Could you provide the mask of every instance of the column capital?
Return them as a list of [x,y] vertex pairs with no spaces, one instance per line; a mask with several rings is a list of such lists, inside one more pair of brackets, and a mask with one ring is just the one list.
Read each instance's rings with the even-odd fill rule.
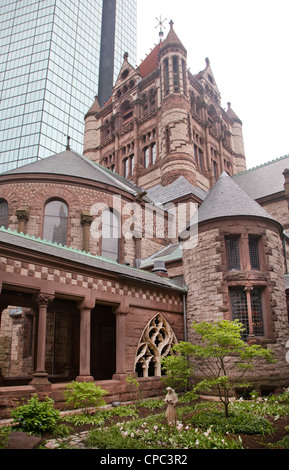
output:
[[81,211],[81,224],[84,225],[91,225],[91,224],[93,220],[93,215],[86,211]]
[[22,220],[26,222],[29,220],[30,211],[29,207],[23,206],[16,210],[15,214],[17,218],[19,221]]
[[129,312],[130,311],[129,306],[122,303],[117,306],[112,308],[113,313],[116,315],[127,315]]
[[51,303],[55,298],[55,296],[51,294],[43,293],[39,293],[39,294],[35,296],[35,300],[38,306],[48,307],[49,303]]
[[85,298],[77,303],[77,306],[79,310],[92,310],[95,306],[95,300],[93,299],[87,299]]

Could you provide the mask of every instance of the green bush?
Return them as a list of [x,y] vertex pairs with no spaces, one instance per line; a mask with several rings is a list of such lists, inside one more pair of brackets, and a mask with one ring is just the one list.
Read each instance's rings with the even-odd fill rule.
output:
[[3,427],[4,428],[0,428],[0,449],[4,449],[7,442],[9,438],[9,434],[11,433],[11,428]]
[[72,403],[75,408],[84,408],[84,412],[88,413],[88,407],[97,407],[105,405],[105,402],[102,397],[109,393],[100,386],[96,386],[94,382],[79,382],[73,381],[66,386],[65,394],[65,398],[67,403]]
[[43,432],[50,431],[56,426],[60,418],[60,412],[53,407],[54,403],[53,399],[47,397],[41,402],[36,394],[34,394],[27,404],[19,406],[11,411],[11,416],[17,429],[20,429],[26,432],[39,434]]
[[283,449],[289,449],[289,436],[284,436],[286,437],[282,437],[284,438],[278,442],[277,441],[276,447],[281,447]]
[[193,416],[191,420],[192,425],[206,429],[212,426],[214,430],[222,433],[226,432],[236,434],[234,433],[255,434],[265,434],[273,431],[273,426],[265,418],[243,412],[234,413],[229,413],[229,415],[226,419],[221,411],[202,411]]

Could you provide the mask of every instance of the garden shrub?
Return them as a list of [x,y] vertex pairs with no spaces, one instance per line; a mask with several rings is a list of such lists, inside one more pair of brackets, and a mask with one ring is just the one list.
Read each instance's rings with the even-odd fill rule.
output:
[[50,431],[56,426],[60,418],[60,412],[54,408],[54,400],[46,396],[44,401],[40,401],[36,393],[28,402],[27,404],[21,405],[11,411],[11,416],[16,427],[16,428],[26,432],[39,434],[43,432]]
[[97,407],[102,406],[106,404],[102,397],[109,393],[100,386],[96,386],[94,382],[79,382],[73,381],[66,385],[65,396],[67,404],[72,403],[75,408],[84,408],[84,414],[89,412],[88,407]]

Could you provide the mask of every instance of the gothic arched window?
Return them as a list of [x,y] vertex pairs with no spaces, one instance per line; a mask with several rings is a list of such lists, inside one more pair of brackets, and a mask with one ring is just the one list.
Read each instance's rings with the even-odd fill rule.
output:
[[144,330],[138,345],[135,361],[135,370],[138,374],[139,377],[158,376],[162,376],[161,364],[161,360],[170,354],[172,348],[178,341],[170,325],[160,313],[157,313],[147,325]]
[[105,209],[102,213],[102,256],[111,260],[118,261],[119,257],[119,220],[117,215],[110,209]]
[[2,226],[5,228],[7,228],[8,222],[8,204],[6,200],[2,199],[0,199],[0,227]]
[[43,238],[49,241],[54,242],[58,244],[66,245],[67,241],[68,212],[68,206],[64,201],[60,200],[52,200],[46,204],[44,214],[44,219]]

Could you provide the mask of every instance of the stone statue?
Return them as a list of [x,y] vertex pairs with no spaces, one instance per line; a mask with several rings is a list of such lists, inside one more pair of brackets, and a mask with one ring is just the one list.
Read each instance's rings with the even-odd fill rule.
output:
[[174,390],[170,387],[167,387],[167,392],[168,392],[165,398],[165,402],[167,405],[166,415],[167,423],[170,425],[176,425],[177,418],[176,407],[177,402],[178,404],[178,399],[177,395]]

